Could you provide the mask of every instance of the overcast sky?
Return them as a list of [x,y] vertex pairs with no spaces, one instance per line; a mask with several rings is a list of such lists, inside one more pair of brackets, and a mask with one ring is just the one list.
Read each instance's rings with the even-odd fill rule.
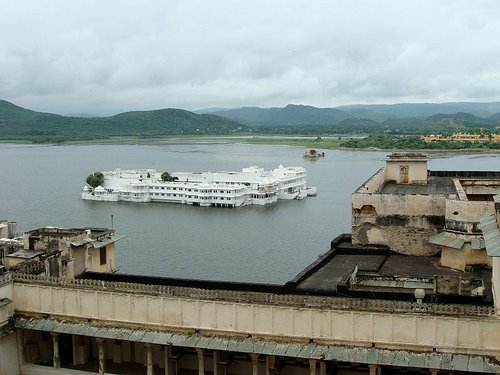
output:
[[190,109],[216,107],[259,106],[263,107],[282,106],[290,103],[329,107],[345,104],[370,103],[472,101],[500,101],[500,1],[440,0],[346,1],[256,1],[207,1],[138,1],[0,0],[0,98],[31,109],[63,114],[74,113],[111,114],[129,110],[141,110],[171,107]]

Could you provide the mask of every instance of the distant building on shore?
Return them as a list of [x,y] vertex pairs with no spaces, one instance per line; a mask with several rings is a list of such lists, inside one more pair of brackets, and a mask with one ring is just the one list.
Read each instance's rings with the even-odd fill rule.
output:
[[492,142],[500,142],[500,134],[490,134],[464,133],[458,132],[460,133],[454,133],[449,136],[444,136],[440,134],[434,134],[422,136],[421,139],[425,142],[434,142],[438,141],[455,142],[466,142],[479,143],[491,141]]

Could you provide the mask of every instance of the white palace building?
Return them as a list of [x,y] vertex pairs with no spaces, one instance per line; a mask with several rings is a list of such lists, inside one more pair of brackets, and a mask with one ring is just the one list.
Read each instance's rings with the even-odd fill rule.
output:
[[102,172],[104,179],[102,185],[95,188],[86,185],[82,192],[82,199],[101,201],[124,201],[144,203],[154,202],[178,203],[202,206],[225,207],[236,207],[248,205],[261,205],[273,203],[280,199],[301,199],[307,196],[315,194],[315,189],[306,187],[306,170],[302,167],[284,167],[280,165],[277,169],[267,171],[256,166],[244,167],[241,172],[178,172],[172,173],[173,181],[163,181],[160,173],[153,169],[139,169],[106,171]]

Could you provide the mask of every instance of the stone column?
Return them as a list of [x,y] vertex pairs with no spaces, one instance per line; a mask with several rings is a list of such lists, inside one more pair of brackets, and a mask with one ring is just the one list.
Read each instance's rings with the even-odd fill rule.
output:
[[60,368],[60,363],[59,344],[59,333],[53,332],[51,332],[53,347],[53,367],[56,368]]
[[205,361],[204,350],[202,349],[196,349],[198,358],[198,374],[201,375],[205,375],[205,364],[204,359]]
[[309,359],[310,371],[310,375],[316,375],[316,360],[314,359]]
[[257,353],[253,353],[251,354],[252,368],[252,375],[259,375],[258,372],[258,362],[259,356]]
[[99,375],[104,375],[105,373],[105,364],[104,345],[104,339],[102,338],[96,338],[96,341],[98,345],[98,353],[99,371]]
[[218,367],[219,353],[217,351],[213,351],[213,375],[218,375]]
[[270,364],[271,357],[267,355],[266,354],[265,361],[266,362],[265,369],[265,375],[270,375],[270,371],[271,363]]
[[147,375],[153,375],[153,360],[151,344],[149,343],[144,344],[146,351],[146,359]]
[[370,364],[368,365],[369,369],[369,374],[372,375],[378,375],[380,374],[380,370],[378,365],[374,364]]
[[168,345],[164,346],[164,359],[165,375],[170,375],[169,363],[170,347],[171,346]]
[[26,362],[25,344],[24,341],[24,330],[22,329],[16,329],[17,333],[16,337],[17,341],[16,343],[19,356],[20,365],[24,365]]
[[433,375],[438,375],[439,370],[435,369],[430,369],[430,374]]
[[326,363],[324,361],[320,361],[320,375],[326,375]]

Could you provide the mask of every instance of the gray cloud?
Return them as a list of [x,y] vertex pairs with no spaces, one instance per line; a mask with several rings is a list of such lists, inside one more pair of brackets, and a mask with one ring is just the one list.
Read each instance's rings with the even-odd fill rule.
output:
[[3,5],[0,14],[0,98],[34,109],[59,113],[84,112],[109,114],[127,110],[172,107],[191,109],[214,106],[282,106],[291,102],[327,106],[355,103],[387,103],[415,101],[435,102],[465,100],[478,101],[500,100],[500,48],[496,40],[500,32],[500,3],[496,1],[399,1],[227,1],[58,1],[45,2],[22,0]]

